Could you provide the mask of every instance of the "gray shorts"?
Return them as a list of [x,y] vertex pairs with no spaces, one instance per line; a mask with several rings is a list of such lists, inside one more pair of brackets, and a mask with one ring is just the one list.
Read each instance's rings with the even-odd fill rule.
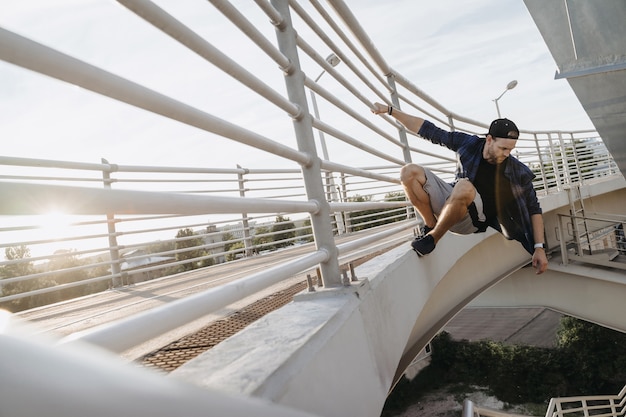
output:
[[[426,176],[426,182],[424,186],[424,191],[429,195],[432,209],[435,217],[439,217],[447,199],[451,195],[453,188],[452,184],[447,183],[434,174],[429,169],[424,168]],[[474,213],[475,221],[469,211],[474,209],[472,206],[462,220],[449,229],[450,231],[459,234],[470,234],[485,230],[485,227],[479,227],[480,223],[487,221],[483,211],[483,204],[480,194],[476,191],[476,196],[473,202],[476,212]]]

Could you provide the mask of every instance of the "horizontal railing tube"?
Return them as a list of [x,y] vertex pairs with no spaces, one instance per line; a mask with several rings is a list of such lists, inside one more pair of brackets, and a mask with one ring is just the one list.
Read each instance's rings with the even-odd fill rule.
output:
[[[286,212],[317,213],[320,209],[319,203],[314,201],[283,201],[264,198],[249,198],[187,195],[183,194],[126,190],[115,190],[65,186],[0,182],[0,194],[9,198],[3,198],[0,202],[0,215],[23,215],[42,214],[40,207],[55,206],[67,213],[88,215],[101,214],[110,211],[120,214],[170,214],[174,213],[192,215],[212,213],[269,213]],[[59,202],[59,195],[64,196],[64,202]]]
[[77,340],[91,343],[115,352],[120,353],[160,335],[214,312],[248,296],[253,295],[268,287],[320,263],[329,261],[329,254],[325,251],[319,250],[290,262],[265,270],[261,272],[185,298],[128,318],[123,321],[92,330],[74,334],[62,340],[61,343],[68,343]]
[[145,87],[42,45],[4,29],[0,28],[0,59],[73,84],[135,106],[231,139],[297,162],[305,166],[311,163],[311,156],[293,149],[267,138],[204,112]]

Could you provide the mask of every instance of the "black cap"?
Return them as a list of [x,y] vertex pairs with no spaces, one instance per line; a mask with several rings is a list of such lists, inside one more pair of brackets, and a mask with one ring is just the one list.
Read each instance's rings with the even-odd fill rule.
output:
[[492,122],[490,126],[488,134],[495,138],[503,138],[518,139],[519,135],[519,131],[515,123],[508,119],[505,118],[501,119],[497,119]]

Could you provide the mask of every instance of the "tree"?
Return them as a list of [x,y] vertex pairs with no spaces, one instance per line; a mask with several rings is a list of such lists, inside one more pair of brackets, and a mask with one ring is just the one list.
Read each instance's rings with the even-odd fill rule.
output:
[[[85,266],[85,261],[78,258],[76,254],[76,250],[59,250],[54,253],[54,258],[51,259],[47,266],[49,273],[46,277],[39,278],[39,287],[43,288],[82,281],[90,277],[86,268],[78,268]],[[70,287],[47,294],[48,298],[44,300],[38,297],[37,305],[41,305],[82,296],[88,293],[87,287],[83,286]]]
[[297,234],[301,241],[308,242],[313,242],[314,238],[312,229],[311,225],[311,221],[308,217],[304,222],[303,225],[304,227],[298,231],[298,234]]
[[0,276],[7,278],[23,276],[31,274],[33,271],[33,267],[31,261],[24,261],[30,257],[30,249],[24,245],[18,246],[5,248],[5,257],[7,261],[23,261],[3,266],[0,270]]
[[[26,259],[30,258],[30,249],[24,245],[5,248],[5,257],[7,261],[16,261],[16,263],[10,264],[0,267],[0,279],[7,278],[11,278],[29,275],[33,273],[34,269],[32,263]],[[25,292],[28,284],[27,282],[16,282],[18,283],[0,284],[0,296],[10,295]],[[18,304],[20,300],[15,300],[17,301],[11,304]]]
[[[26,260],[30,257],[30,249],[23,245],[5,249],[5,256],[8,261],[23,261],[12,264],[6,265],[2,268],[1,274],[3,278],[10,278],[26,276],[37,272],[31,262]],[[3,296],[26,293],[32,291],[58,285],[52,273],[46,277],[34,278],[18,282],[2,285],[3,292]],[[1,307],[16,312],[62,300],[58,292],[20,298],[3,304]]]
[[224,247],[224,251],[227,252],[231,251],[233,246],[237,243],[235,236],[231,233],[229,232],[225,232],[222,236],[222,241],[225,242]]
[[63,270],[82,266],[86,263],[80,260],[76,255],[75,250],[59,250],[54,253],[55,258],[51,259],[48,265],[47,269],[51,272],[50,276],[58,283],[67,283],[76,282],[88,278],[88,274],[86,269],[79,269],[68,271]]
[[200,266],[197,259],[203,256],[205,252],[202,247],[204,243],[201,237],[191,238],[196,235],[193,230],[189,228],[181,229],[177,232],[175,246],[176,250],[185,249],[189,248],[189,249],[176,253],[176,261],[183,261],[188,260],[190,261],[181,265],[184,271],[192,270],[197,268]]
[[296,236],[295,227],[294,223],[290,221],[289,217],[283,217],[282,215],[278,215],[275,219],[275,222],[271,230],[273,234],[273,240],[275,243],[275,247],[279,248],[288,246],[293,245],[293,240]]
[[230,249],[229,249],[231,252],[227,254],[226,259],[227,261],[231,261],[237,259],[238,255],[242,254],[245,247],[244,243],[240,241],[230,245]]
[[[353,231],[357,231],[403,220],[407,217],[397,216],[393,214],[397,214],[399,209],[395,208],[390,209],[380,209],[353,211],[347,214],[350,220],[350,223]],[[403,193],[399,192],[385,194],[385,201],[405,201],[406,199]],[[367,202],[371,201],[371,196],[357,196],[349,198],[349,201],[354,202]]]
[[261,226],[256,228],[253,240],[253,245],[256,247],[260,247],[256,250],[272,249],[275,247],[271,243],[273,242],[273,238],[270,234],[271,230],[265,226]]
[[167,240],[169,241],[161,241],[155,242],[148,246],[147,251],[152,254],[157,254],[174,250],[176,246],[174,242]]
[[576,388],[582,392],[611,392],[622,387],[624,379],[626,379],[626,353],[623,348],[626,344],[626,334],[588,322],[568,316],[561,319],[561,327],[558,333],[558,347],[568,359],[567,370],[572,373],[567,377],[572,383],[576,382]]
[[[103,265],[96,266],[89,269],[88,274],[88,278],[93,278],[104,277],[110,274],[110,264],[106,263],[102,257],[98,257],[95,263],[100,263]],[[92,283],[88,285],[87,293],[91,294],[107,290],[110,284],[110,279],[108,280],[104,280],[97,282]]]

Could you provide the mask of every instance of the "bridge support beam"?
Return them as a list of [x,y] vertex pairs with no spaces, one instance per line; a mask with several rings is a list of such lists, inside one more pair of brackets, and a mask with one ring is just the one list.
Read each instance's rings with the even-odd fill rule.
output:
[[599,325],[626,333],[626,324],[624,320],[626,313],[626,277],[622,271],[588,265],[571,263],[567,265],[562,265],[559,257],[551,260],[549,270],[541,276],[535,275],[533,270],[528,268],[522,269],[483,293],[470,304],[474,307],[545,307],[561,313],[593,322]]

